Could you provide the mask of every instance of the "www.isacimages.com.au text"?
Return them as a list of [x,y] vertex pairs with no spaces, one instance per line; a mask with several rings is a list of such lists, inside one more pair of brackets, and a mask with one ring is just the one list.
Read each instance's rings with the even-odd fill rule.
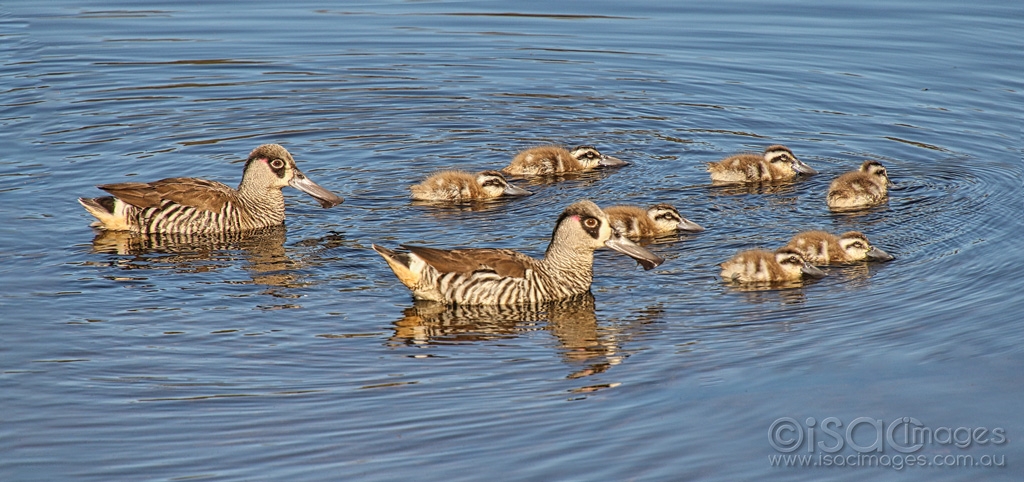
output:
[[956,467],[979,468],[1004,468],[1007,464],[1005,454],[995,455],[986,454],[978,456],[966,454],[957,455],[943,454],[930,456],[922,454],[912,455],[880,455],[852,454],[848,455],[814,454],[793,455],[789,454],[771,454],[768,461],[772,467],[881,467],[899,470],[910,467],[944,467],[949,468]]

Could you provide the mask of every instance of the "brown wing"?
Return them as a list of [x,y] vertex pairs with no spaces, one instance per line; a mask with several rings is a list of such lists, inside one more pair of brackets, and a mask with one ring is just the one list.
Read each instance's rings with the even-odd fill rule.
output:
[[164,200],[213,212],[219,212],[227,202],[236,196],[236,191],[228,186],[218,182],[192,178],[170,178],[148,183],[138,183],[134,182],[100,185],[99,188],[108,192],[125,202],[140,208],[159,207]]
[[453,272],[466,273],[481,270],[494,270],[499,276],[508,277],[524,278],[526,270],[536,261],[530,257],[514,251],[502,249],[473,249],[447,250],[415,246],[401,245],[420,258],[440,272],[445,273]]

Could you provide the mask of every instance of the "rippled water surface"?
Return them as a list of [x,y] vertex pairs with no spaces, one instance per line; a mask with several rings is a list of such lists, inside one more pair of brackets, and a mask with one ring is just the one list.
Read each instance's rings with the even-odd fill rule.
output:
[[[1020,480],[1024,463],[1022,282],[1021,6],[1014,2],[586,2],[469,2],[312,3],[300,2],[105,3],[19,2],[0,4],[0,286],[0,480],[516,480],[982,479]],[[668,260],[648,273],[608,249],[597,253],[592,294],[539,308],[447,308],[415,301],[369,246],[406,243],[448,247],[506,247],[541,256],[560,210],[582,197],[606,205],[672,203],[707,231],[659,238],[647,246]],[[76,197],[101,195],[95,184],[194,176],[236,184],[247,152],[268,141],[286,145],[308,176],[347,199],[329,211],[289,188],[287,227],[243,238],[147,240],[93,231]],[[591,144],[632,164],[554,182],[526,181],[531,198],[448,207],[410,202],[408,186],[440,168],[502,168],[522,148],[548,143]],[[743,248],[774,248],[804,229],[859,230],[896,258],[893,262],[832,267],[822,279],[783,289],[744,290],[721,282],[718,265]],[[832,455],[806,437],[835,446],[824,425],[830,416],[850,428],[859,417],[936,429],[936,440],[911,454],[934,460],[1003,460],[1006,467],[868,467],[855,462],[872,440],[869,423],[848,436],[843,467],[771,467],[771,456],[790,454]],[[821,173],[795,183],[744,189],[711,186],[703,163],[782,143]],[[831,214],[823,202],[829,181],[867,159],[881,160],[897,187],[883,206],[855,213]],[[939,427],[1003,430],[1005,442],[982,437],[963,448],[941,440]],[[903,456],[889,445],[872,455]],[[780,447],[803,436],[795,453]],[[778,419],[796,430],[769,430]]]

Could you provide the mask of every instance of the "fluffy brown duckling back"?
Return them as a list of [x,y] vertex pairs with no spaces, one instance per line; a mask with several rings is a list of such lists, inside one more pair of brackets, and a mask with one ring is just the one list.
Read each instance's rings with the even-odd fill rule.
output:
[[550,145],[534,147],[525,150],[516,155],[509,165],[502,169],[503,174],[520,176],[533,175],[551,175],[591,170],[601,167],[615,167],[629,164],[615,157],[602,154],[595,148],[591,146],[577,146],[571,151],[561,146]]
[[655,237],[680,231],[688,231],[697,232],[705,230],[702,226],[683,217],[673,205],[662,203],[646,209],[639,206],[627,205],[611,206],[603,210],[608,214],[613,228],[632,240]]
[[804,276],[815,277],[824,277],[825,273],[807,262],[797,250],[787,247],[783,247],[773,252],[762,249],[754,249],[740,252],[732,258],[720,265],[722,269],[721,276],[724,280],[740,283],[774,283],[801,280]]
[[745,153],[734,155],[720,161],[708,164],[707,170],[710,174],[712,181],[717,184],[729,184],[752,183],[784,181],[796,178],[798,174],[812,175],[818,172],[799,160],[790,149],[782,145],[771,145],[766,148],[763,154]]
[[833,180],[829,188],[827,196],[827,204],[830,208],[839,210],[866,207],[880,204],[886,201],[888,187],[893,186],[885,167],[877,161],[869,160],[863,163],[858,170],[845,173]]
[[523,196],[532,195],[529,191],[519,188],[508,182],[500,172],[492,170],[484,171],[475,174],[458,170],[436,172],[419,184],[410,187],[411,197],[416,200],[431,201],[446,201],[457,202],[489,199],[504,196]]
[[861,261],[887,261],[895,258],[881,249],[872,245],[863,233],[856,231],[850,231],[837,236],[824,231],[814,230],[799,233],[793,236],[786,246],[800,252],[805,260],[816,265],[840,264]]

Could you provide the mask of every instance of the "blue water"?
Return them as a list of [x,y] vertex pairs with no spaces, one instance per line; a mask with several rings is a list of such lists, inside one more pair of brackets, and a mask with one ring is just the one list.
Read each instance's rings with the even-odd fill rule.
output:
[[[1022,6],[1011,2],[623,2],[412,2],[313,4],[304,2],[78,3],[57,1],[0,4],[0,352],[0,480],[616,480],[1021,479],[1024,342],[1021,108]],[[708,231],[658,239],[647,247],[668,260],[648,273],[611,251],[598,251],[592,295],[540,309],[446,308],[414,301],[369,244],[505,247],[540,256],[562,208],[582,197],[606,205],[669,202]],[[285,144],[308,176],[347,199],[331,211],[289,189],[287,229],[209,244],[157,243],[97,234],[75,198],[100,195],[97,184],[192,175],[236,185],[246,153],[266,141]],[[481,205],[445,207],[410,202],[408,187],[439,168],[502,168],[519,149],[547,143],[591,144],[632,164],[555,183],[523,182],[535,196]],[[831,268],[827,277],[792,289],[744,290],[721,282],[717,265],[744,248],[778,246],[802,229],[862,230],[896,260]],[[845,441],[843,466],[820,467],[833,440],[824,429],[829,416],[849,427],[861,416],[890,425],[908,416],[929,429],[986,429],[965,448],[939,440],[916,451],[930,466],[893,468],[890,444],[878,451],[889,463],[857,462],[872,433],[864,424]],[[797,183],[751,190],[711,186],[703,163],[782,143],[821,173]],[[860,213],[832,214],[823,203],[829,181],[866,159],[881,160],[897,187],[883,205]],[[772,456],[809,454],[818,467],[772,467]],[[786,416],[798,425],[770,440],[770,426]],[[776,449],[798,432],[804,437],[795,453]]]

